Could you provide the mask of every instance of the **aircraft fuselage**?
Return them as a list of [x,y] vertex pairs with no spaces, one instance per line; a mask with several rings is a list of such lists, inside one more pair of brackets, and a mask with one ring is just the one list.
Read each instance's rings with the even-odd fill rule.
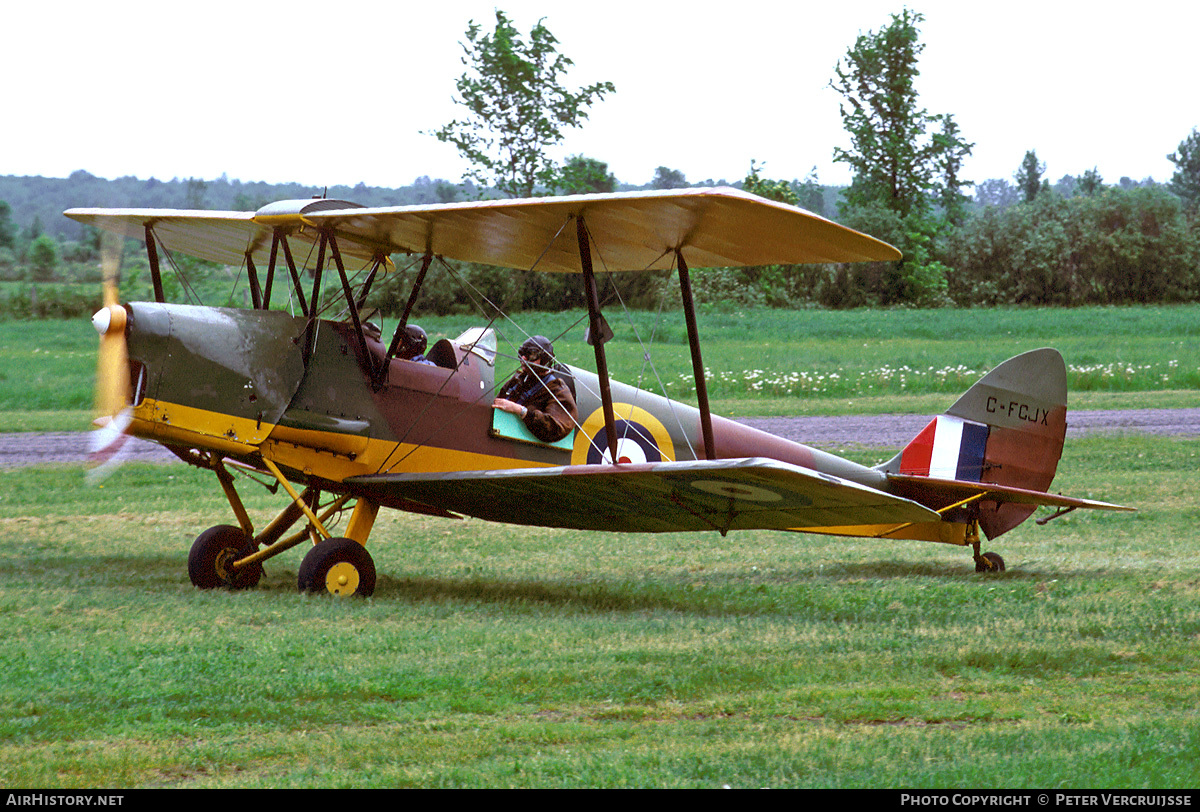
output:
[[[465,343],[442,339],[428,353],[436,366],[393,358],[379,388],[373,387],[371,371],[384,362],[386,349],[375,332],[366,329],[363,344],[350,324],[316,320],[315,334],[309,342],[309,320],[277,311],[252,311],[171,304],[133,303],[129,307],[128,343],[134,386],[132,434],[175,447],[208,449],[255,466],[265,457],[293,476],[337,491],[342,480],[357,475],[402,472],[445,472],[558,466],[610,462],[596,374],[570,366],[578,408],[579,426],[565,442],[547,444],[498,424],[492,397],[510,371],[496,368],[497,356]],[[684,461],[704,457],[698,409],[612,380],[620,462]],[[827,453],[714,416],[715,453],[718,458],[768,457],[877,488],[885,481],[880,473]]]

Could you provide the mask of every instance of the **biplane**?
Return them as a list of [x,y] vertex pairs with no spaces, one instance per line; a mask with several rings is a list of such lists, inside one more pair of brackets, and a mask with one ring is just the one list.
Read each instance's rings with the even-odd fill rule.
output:
[[[936,542],[971,547],[977,571],[1003,570],[1003,559],[979,547],[1022,523],[1040,505],[1058,509],[1051,518],[1079,508],[1126,510],[1122,506],[1049,493],[1065,438],[1067,393],[1064,361],[1053,348],[1025,352],[989,372],[888,462],[871,468],[710,413],[690,268],[900,260],[895,247],[806,211],[729,188],[694,189],[374,208],[323,198],[273,203],[253,212],[134,209],[71,209],[65,215],[116,235],[145,241],[155,301],[121,303],[116,292],[114,255],[105,251],[105,303],[93,321],[101,337],[98,395],[103,455],[129,435],[160,443],[188,463],[214,472],[237,523],[216,525],[197,536],[188,556],[189,579],[199,588],[255,586],[265,561],[303,543],[308,548],[299,566],[299,590],[370,596],[377,574],[366,545],[379,508],[533,526],[626,532],[773,530]],[[579,275],[595,369],[558,363],[578,406],[573,428],[561,441],[543,442],[492,403],[516,347],[501,347],[491,324],[429,346],[424,364],[405,357],[407,328],[433,260],[453,259],[524,271]],[[602,312],[597,273],[677,272],[695,382],[695,406],[609,378],[605,345],[613,333]],[[168,303],[163,292],[161,257],[174,251],[245,270],[252,308],[224,308]],[[408,257],[414,277],[395,331],[389,338],[364,310],[367,294],[398,256]],[[232,476],[240,470],[286,492],[278,516],[255,528]]]

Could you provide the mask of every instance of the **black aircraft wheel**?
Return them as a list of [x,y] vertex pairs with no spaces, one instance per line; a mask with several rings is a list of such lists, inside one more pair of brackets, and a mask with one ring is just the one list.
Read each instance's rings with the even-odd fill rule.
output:
[[199,535],[191,547],[188,560],[188,571],[190,579],[195,586],[202,589],[225,587],[236,589],[249,589],[257,585],[264,571],[260,563],[234,570],[230,566],[233,562],[254,552],[257,548],[252,539],[238,526],[220,525],[210,528]]
[[1001,556],[993,552],[986,552],[976,560],[976,573],[991,572],[1002,572],[1006,569],[1005,564]]
[[360,543],[348,538],[330,538],[319,543],[306,554],[299,569],[298,584],[300,592],[319,593],[323,592],[342,597],[357,596],[367,597],[373,593],[376,582],[376,570],[370,554]]

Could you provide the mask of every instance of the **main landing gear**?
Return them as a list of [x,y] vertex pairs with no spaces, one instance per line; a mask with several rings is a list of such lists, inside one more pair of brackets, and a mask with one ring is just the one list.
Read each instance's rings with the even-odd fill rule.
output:
[[250,556],[258,550],[251,536],[240,528],[228,525],[220,525],[208,529],[199,535],[193,544],[189,554],[188,563],[189,577],[194,585],[203,589],[226,587],[233,589],[248,589],[257,585],[263,573],[261,563],[257,562],[234,568],[234,563]]
[[305,556],[299,569],[298,584],[300,591],[312,593],[326,592],[340,596],[360,595],[368,596],[374,592],[376,577],[375,566],[369,553],[360,543],[348,538],[329,538],[315,545]]
[[[376,586],[376,568],[365,546],[379,506],[365,500],[356,500],[351,508],[347,506],[353,497],[341,495],[322,507],[319,491],[311,487],[299,494],[272,462],[264,460],[265,465],[293,499],[284,510],[257,535],[222,461],[214,456],[201,463],[217,474],[240,526],[220,525],[208,529],[197,537],[189,553],[188,572],[193,585],[202,589],[224,588],[249,589],[257,585],[263,573],[262,562],[309,540],[313,545],[302,561],[297,579],[300,592],[335,595],[340,597],[371,596]],[[352,510],[345,537],[332,537],[325,524],[335,515],[347,510]],[[300,520],[307,518],[304,529],[285,537],[285,533]]]
[[973,548],[976,573],[992,573],[1005,571],[1006,567],[1003,558],[994,552],[979,553],[981,545],[977,521],[972,521],[968,526],[966,540]]

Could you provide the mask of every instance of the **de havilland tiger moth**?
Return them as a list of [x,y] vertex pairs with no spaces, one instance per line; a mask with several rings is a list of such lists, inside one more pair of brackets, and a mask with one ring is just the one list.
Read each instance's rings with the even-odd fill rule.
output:
[[[710,414],[690,268],[898,261],[896,248],[804,210],[729,188],[692,189],[376,208],[323,198],[272,203],[254,212],[142,209],[71,209],[68,218],[146,244],[155,301],[122,303],[116,290],[116,252],[104,250],[104,305],[93,320],[100,334],[98,455],[108,454],[129,435],[157,442],[188,463],[214,472],[237,521],[201,532],[188,555],[189,578],[199,588],[255,586],[265,560],[304,543],[297,585],[304,591],[370,596],[377,574],[366,545],[379,508],[524,525],[633,533],[765,529],[970,546],[978,572],[1004,569],[1000,556],[981,552],[981,534],[992,540],[1022,523],[1039,505],[1058,509],[1051,518],[1076,509],[1129,510],[1118,505],[1049,493],[1066,436],[1065,362],[1055,349],[1035,349],[1001,363],[934,419],[894,458],[873,468]],[[579,275],[584,290],[594,370],[565,364],[551,354],[519,353],[541,400],[557,402],[564,437],[534,434],[531,407],[497,398],[517,346],[500,348],[490,324],[413,353],[411,316],[432,261],[446,258],[516,270]],[[677,272],[698,401],[692,406],[609,378],[604,344],[613,334],[601,311],[596,267],[602,273]],[[224,308],[168,303],[163,292],[161,256],[172,251],[246,270],[252,308]],[[364,311],[366,295],[398,254],[420,264],[394,334],[385,336]],[[263,527],[253,525],[234,484],[236,471],[256,472],[285,492],[279,514]],[[349,511],[343,535],[333,536],[331,518]]]

